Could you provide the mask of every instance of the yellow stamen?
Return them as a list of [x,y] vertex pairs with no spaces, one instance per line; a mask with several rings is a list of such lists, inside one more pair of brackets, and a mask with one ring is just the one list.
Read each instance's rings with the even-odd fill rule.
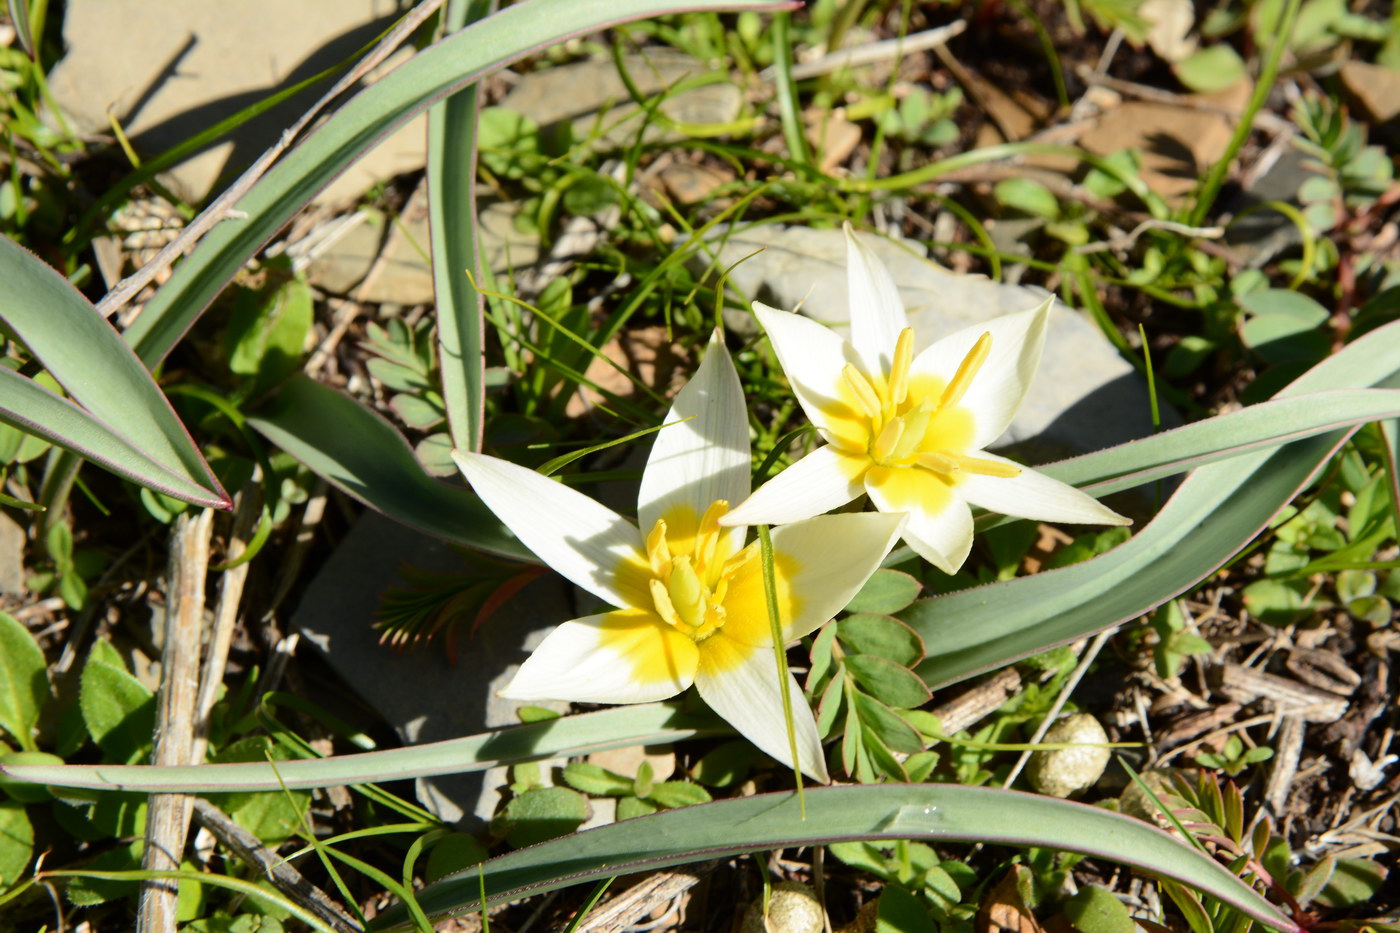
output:
[[989,332],[982,334],[964,358],[954,376],[945,389],[940,399],[940,407],[946,408],[955,405],[960,401],[989,354],[991,345],[991,336]]
[[878,394],[864,375],[852,363],[846,363],[843,368],[841,375],[846,385],[854,396],[863,413],[869,418],[876,419],[880,417],[883,407]]
[[1002,478],[1014,478],[1022,472],[1020,468],[1014,465],[986,459],[973,457],[946,451],[920,453],[916,459],[919,464],[937,472],[949,474],[964,473]]
[[707,579],[713,586],[713,580],[709,579],[718,568],[715,559],[720,537],[719,519],[729,510],[729,501],[721,499],[714,502],[707,508],[700,521],[694,552],[694,558],[697,571],[701,577]]
[[906,400],[908,394],[910,372],[913,356],[913,345],[914,333],[912,328],[904,328],[898,336],[892,362],[888,384],[888,392],[891,405],[898,406]]
[[653,578],[648,582],[655,609],[662,620],[675,627],[680,628],[682,621],[670,598],[666,585],[659,579]]
[[892,418],[881,431],[872,445],[870,453],[872,459],[878,463],[885,463],[897,447],[903,435],[905,426],[903,420],[899,418]]
[[658,519],[648,535],[646,543],[646,550],[650,566],[654,574],[662,577],[669,569],[671,561],[671,553],[666,539],[667,529],[664,520]]

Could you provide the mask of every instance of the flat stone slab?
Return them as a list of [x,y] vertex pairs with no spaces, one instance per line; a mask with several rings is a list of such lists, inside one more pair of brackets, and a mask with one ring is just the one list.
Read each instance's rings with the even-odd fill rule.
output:
[[[168,3],[133,0],[68,0],[64,17],[65,55],[49,76],[50,89],[60,109],[80,134],[110,134],[109,112],[114,115],[139,152],[149,158],[277,91],[350,58],[393,22],[403,6],[394,0],[241,0],[237,3],[196,0]],[[330,86],[325,83],[304,91],[243,125],[227,140],[191,158],[161,177],[180,196],[197,203],[256,158]],[[425,118],[419,117],[391,136],[322,195],[327,201],[360,194],[376,181],[423,165]]]
[[[565,710],[568,704],[516,702],[495,696],[548,631],[576,614],[568,585],[554,574],[533,582],[469,636],[462,630],[458,643],[458,665],[453,667],[440,644],[400,654],[381,644],[373,627],[375,610],[384,591],[403,582],[399,569],[405,564],[428,571],[449,572],[464,570],[463,558],[447,543],[422,534],[374,512],[365,512],[313,580],[290,621],[322,652],[332,667],[393,726],[405,743],[416,744],[463,737],[519,722],[515,709],[526,704]],[[418,794],[425,806],[448,822],[459,822],[470,832],[486,826],[501,800],[499,789],[508,783],[504,767],[485,771],[419,779]]]
[[[1118,353],[1094,323],[1074,309],[1060,305],[1052,313],[1044,356],[1025,402],[996,448],[1012,447],[1032,464],[1092,451],[1149,435],[1153,432],[1146,382]],[[718,252],[717,268],[727,268],[757,250],[763,250],[730,270],[728,282],[742,299],[757,300],[784,310],[796,310],[845,334],[848,320],[844,235],[841,230],[765,225],[734,233],[721,229],[714,230],[711,249]],[[986,277],[953,274],[926,257],[922,245],[861,232],[860,236],[891,270],[916,333],[916,351],[957,330],[1037,305],[1048,294],[1043,289],[996,283]],[[753,315],[731,309],[725,312],[726,325],[742,334],[758,332]],[[1180,420],[1164,407],[1163,418],[1169,428]],[[697,255],[691,265],[710,263],[709,255]]]
[[[499,105],[525,115],[544,127],[571,120],[575,140],[587,139],[598,129],[603,139],[615,147],[630,144],[637,134],[640,107],[633,101],[612,60],[575,62],[554,68],[535,70],[524,75]],[[726,80],[690,88],[666,96],[657,108],[669,120],[692,124],[724,124],[738,119],[743,105],[743,90]],[[645,55],[635,54],[623,56],[623,67],[640,94],[652,98],[687,78],[703,75],[707,69],[699,60],[671,50],[654,50]],[[681,138],[685,135],[654,120],[642,134],[646,141]]]

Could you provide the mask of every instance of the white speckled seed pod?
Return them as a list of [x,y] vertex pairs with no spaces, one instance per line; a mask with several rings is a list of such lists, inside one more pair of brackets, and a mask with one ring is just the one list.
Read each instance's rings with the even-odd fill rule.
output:
[[824,926],[822,909],[809,885],[796,882],[781,882],[773,886],[769,900],[768,923],[766,932],[763,920],[763,900],[761,896],[755,899],[748,907],[744,915],[740,933],[822,933]]
[[1102,774],[1110,758],[1110,749],[1101,746],[1109,741],[1103,727],[1092,715],[1079,712],[1053,724],[1042,740],[1047,743],[1084,743],[1084,747],[1037,752],[1032,755],[1027,768],[1027,777],[1037,792],[1061,798],[1068,797],[1093,785]]

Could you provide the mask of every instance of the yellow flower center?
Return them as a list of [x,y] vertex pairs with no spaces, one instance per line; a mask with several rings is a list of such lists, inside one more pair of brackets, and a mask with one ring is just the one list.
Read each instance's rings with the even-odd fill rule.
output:
[[991,350],[991,334],[985,332],[963,359],[952,379],[945,383],[934,377],[917,377],[911,373],[914,333],[907,327],[898,336],[889,375],[883,379],[869,377],[850,362],[843,367],[839,389],[847,410],[836,414],[833,442],[845,454],[867,460],[873,466],[887,468],[921,468],[934,472],[946,483],[954,483],[963,472],[1009,478],[1019,474],[1019,469],[998,462],[966,455],[973,437],[973,414],[959,405]]
[[699,521],[692,541],[682,540],[690,536],[683,534],[670,537],[666,520],[658,518],[646,539],[646,555],[651,575],[647,583],[655,611],[661,619],[698,643],[705,640],[725,625],[728,620],[724,603],[732,581],[753,561],[757,561],[758,545],[754,543],[732,555],[722,545],[722,534],[729,531],[721,528],[718,521],[729,509],[728,501],[718,500],[709,507]]

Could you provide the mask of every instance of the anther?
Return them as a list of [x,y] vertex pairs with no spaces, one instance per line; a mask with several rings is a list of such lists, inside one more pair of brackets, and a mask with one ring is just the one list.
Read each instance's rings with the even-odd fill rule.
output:
[[879,418],[882,412],[882,405],[879,397],[865,376],[852,363],[848,363],[843,366],[842,377],[846,385],[851,391],[864,414],[872,420]]

